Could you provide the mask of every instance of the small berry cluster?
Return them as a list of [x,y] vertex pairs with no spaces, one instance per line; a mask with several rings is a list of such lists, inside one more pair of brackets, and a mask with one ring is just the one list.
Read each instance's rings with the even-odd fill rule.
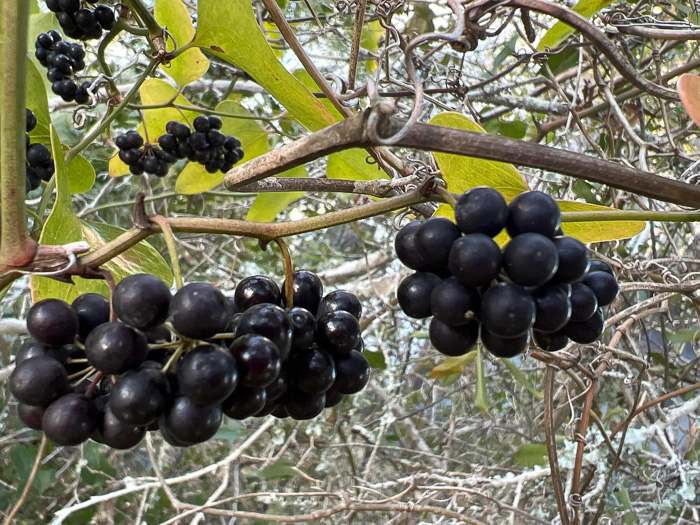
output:
[[[110,30],[115,24],[115,13],[110,7],[103,5],[98,5],[92,10],[86,7],[81,8],[81,0],[46,0],[46,4],[49,10],[55,13],[58,21],[66,35],[72,38],[85,40],[102,38],[102,30]],[[97,0],[87,0],[87,5],[93,5],[97,3]]]
[[55,169],[50,150],[43,144],[39,143],[31,144],[29,133],[37,126],[37,120],[35,114],[27,107],[26,112],[26,192],[37,189],[40,185],[42,180],[48,182],[53,175]]
[[[532,335],[536,345],[547,351],[562,350],[570,340],[579,343],[591,343],[601,336],[604,326],[603,307],[612,303],[620,289],[612,268],[602,261],[591,261],[588,249],[578,240],[563,235],[560,228],[561,214],[556,201],[544,193],[535,191],[520,194],[508,205],[500,193],[491,188],[474,188],[458,198],[455,210],[456,224],[446,218],[431,218],[425,221],[408,223],[396,236],[395,247],[398,259],[417,272],[402,280],[397,291],[399,305],[407,315],[418,319],[433,316],[429,329],[430,341],[437,350],[449,356],[463,355],[470,351],[480,338],[484,347],[497,357],[514,357],[527,349]],[[505,228],[511,238],[502,251],[493,238]]]
[[110,322],[110,304],[99,294],[83,294],[70,305],[58,299],[45,299],[31,306],[26,323],[32,339],[24,343],[17,354],[10,380],[10,391],[19,402],[18,415],[27,426],[42,431],[58,445],[73,446],[91,439],[117,449],[131,448],[140,442],[148,430],[158,430],[171,445],[188,446],[211,439],[221,426],[223,414],[235,419],[272,414],[279,418],[310,419],[320,414],[324,408],[337,405],[345,395],[360,392],[369,379],[369,365],[362,354],[363,346],[358,319],[362,306],[354,295],[339,290],[322,297],[322,284],[316,275],[304,270],[293,273],[293,308],[283,309],[285,298],[274,280],[261,276],[248,277],[238,284],[233,298],[227,299],[218,289],[207,283],[190,283],[172,295],[168,286],[155,276],[140,273],[123,279],[114,290],[112,306],[118,321]]
[[37,59],[47,69],[47,77],[52,84],[52,91],[66,102],[75,101],[80,104],[86,104],[89,100],[88,90],[90,82],[84,82],[79,86],[72,77],[76,72],[81,71],[85,68],[85,50],[80,44],[63,41],[60,34],[54,30],[39,34],[35,43],[35,55]]
[[194,133],[186,124],[175,121],[167,122],[166,133],[159,137],[158,146],[151,144],[144,145],[144,140],[138,132],[132,130],[115,138],[115,143],[119,149],[119,158],[128,166],[132,174],[139,175],[145,172],[159,176],[166,175],[170,164],[180,159],[186,159],[203,164],[209,173],[220,171],[227,172],[245,156],[237,137],[224,135],[220,130],[223,124],[220,118],[215,116],[198,116],[193,121]]

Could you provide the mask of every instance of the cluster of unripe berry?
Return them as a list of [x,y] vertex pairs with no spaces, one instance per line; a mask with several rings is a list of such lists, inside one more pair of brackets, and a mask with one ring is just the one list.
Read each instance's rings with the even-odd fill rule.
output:
[[52,84],[52,91],[66,102],[75,101],[80,104],[86,104],[89,100],[88,88],[91,86],[89,81],[83,82],[79,87],[73,77],[77,71],[82,71],[85,67],[85,49],[79,44],[63,41],[60,34],[54,30],[39,34],[35,43],[35,55],[37,59],[47,69],[47,78]]
[[29,133],[37,126],[37,120],[35,115],[28,107],[26,110],[26,193],[38,188],[43,180],[48,182],[54,174],[55,169],[51,153],[46,145],[39,143],[31,144]]
[[[465,355],[480,339],[484,347],[497,357],[513,357],[526,350],[532,338],[537,346],[547,351],[561,350],[571,341],[590,344],[601,336],[604,326],[603,307],[612,303],[620,290],[612,267],[601,261],[591,261],[587,247],[575,238],[563,236],[560,228],[561,214],[556,201],[544,193],[535,191],[520,194],[508,205],[500,193],[491,188],[475,188],[463,194],[455,205],[456,224],[447,219],[437,217],[409,223],[396,236],[395,247],[398,258],[407,266],[417,272],[401,281],[397,291],[399,305],[408,316],[421,319],[433,316],[429,329],[429,339],[437,351],[450,356]],[[505,228],[511,238],[502,251],[493,238]]]
[[88,0],[83,8],[80,0],[46,0],[47,9],[55,13],[58,21],[66,35],[72,38],[85,40],[102,38],[102,30],[110,30],[116,22],[114,10],[104,5],[98,5],[90,9],[99,0]]
[[188,446],[206,441],[217,433],[224,414],[235,419],[272,414],[278,418],[311,419],[342,400],[343,396],[361,391],[369,379],[369,365],[364,357],[359,321],[362,307],[355,296],[341,290],[324,295],[321,283],[316,274],[302,270],[293,275],[293,307],[285,309],[282,305],[290,303],[273,280],[262,276],[247,277],[238,284],[233,298],[227,298],[209,283],[190,283],[172,295],[168,286],[154,275],[138,274],[123,279],[115,288],[112,301],[113,314],[120,320],[110,322],[110,304],[101,294],[83,294],[70,305],[58,299],[45,299],[31,306],[26,325],[32,338],[20,347],[10,379],[10,390],[19,403],[18,412],[22,421],[31,428],[44,431],[47,437],[59,445],[72,446],[91,439],[121,450],[137,445],[148,430],[158,430],[171,445]]
[[180,159],[195,161],[205,166],[207,172],[212,173],[219,171],[227,172],[245,156],[240,142],[236,137],[224,135],[220,130],[223,124],[218,116],[204,116],[200,115],[193,120],[194,133],[187,124],[175,121],[167,122],[166,133],[159,137],[157,146],[153,144],[144,144],[144,140],[138,132],[132,130],[115,138],[115,143],[119,149],[119,158],[128,166],[132,174],[139,175],[145,172],[159,176],[166,176],[170,164]]

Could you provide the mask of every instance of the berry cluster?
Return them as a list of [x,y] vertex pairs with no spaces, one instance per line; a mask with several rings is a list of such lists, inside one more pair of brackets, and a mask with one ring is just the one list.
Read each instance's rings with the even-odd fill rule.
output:
[[110,303],[99,294],[83,294],[70,305],[58,299],[45,299],[31,306],[26,323],[32,338],[19,349],[10,381],[11,392],[19,402],[18,415],[28,427],[44,431],[47,437],[59,445],[72,446],[91,439],[120,450],[136,446],[148,430],[159,430],[165,439],[174,446],[188,446],[211,439],[221,426],[223,414],[235,419],[272,414],[278,418],[310,419],[320,414],[324,408],[337,405],[345,395],[360,392],[369,379],[369,364],[363,356],[363,346],[358,319],[362,308],[356,296],[339,290],[322,297],[322,284],[316,275],[304,270],[293,273],[293,308],[283,309],[285,298],[274,280],[261,276],[248,277],[238,284],[233,298],[227,299],[218,289],[207,283],[190,283],[171,296],[170,288],[154,275],[140,274],[125,278],[115,288],[112,302],[113,312],[119,320],[110,322]]
[[203,165],[209,173],[227,172],[245,156],[240,142],[236,137],[224,135],[220,130],[223,124],[218,116],[200,116],[193,120],[194,133],[186,124],[175,121],[167,122],[166,133],[159,137],[158,142],[160,149],[154,145],[148,144],[144,147],[144,140],[137,132],[132,130],[116,138],[115,142],[119,150],[119,158],[129,166],[131,173],[137,175],[145,172],[159,176],[167,174],[168,166],[180,159],[195,161]]
[[26,109],[26,192],[34,190],[38,188],[43,180],[48,182],[51,178],[55,170],[50,151],[46,145],[39,143],[31,144],[29,133],[37,126],[37,120],[35,115],[30,109]]
[[[562,350],[570,340],[579,343],[592,343],[603,333],[604,324],[603,307],[611,304],[620,289],[612,268],[602,261],[591,261],[588,249],[580,241],[563,235],[560,228],[561,216],[557,202],[544,193],[535,191],[520,194],[508,205],[500,193],[491,188],[475,188],[460,196],[455,208],[456,224],[445,218],[431,218],[423,222],[411,222],[399,231],[394,241],[398,259],[416,272],[403,280],[397,290],[398,304],[407,315],[421,319],[433,316],[429,329],[430,341],[437,350],[449,356],[463,355],[470,351],[480,338],[484,347],[497,357],[513,357],[526,350],[532,336],[536,345],[547,351]],[[493,238],[505,228],[511,238],[502,251]]]
[[84,82],[79,86],[73,78],[76,72],[81,71],[85,68],[85,49],[79,44],[63,41],[60,34],[54,30],[39,34],[35,43],[35,55],[37,59],[47,69],[47,78],[52,84],[52,91],[66,102],[75,101],[80,104],[86,104],[89,100],[88,90],[90,82]]
[[[102,30],[109,30],[115,25],[115,13],[110,7],[103,5],[95,6],[92,10],[87,7],[81,7],[81,0],[46,0],[46,4],[49,10],[55,13],[58,21],[66,35],[71,38],[84,40],[102,38]],[[98,0],[87,0],[87,6],[95,5]]]

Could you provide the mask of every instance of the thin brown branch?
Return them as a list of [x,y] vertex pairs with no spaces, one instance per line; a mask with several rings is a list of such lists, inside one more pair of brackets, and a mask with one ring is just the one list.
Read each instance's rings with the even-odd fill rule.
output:
[[544,414],[545,436],[547,451],[555,497],[562,525],[569,525],[567,505],[566,504],[558,461],[554,424],[553,411],[553,399],[554,395],[553,388],[555,372],[555,367],[549,364],[546,369],[544,388]]
[[47,442],[46,434],[42,434],[41,442],[40,442],[33,465],[28,477],[24,488],[18,500],[7,515],[3,525],[11,525],[26,500],[34,481],[40,465]]
[[353,32],[351,47],[349,72],[348,79],[348,90],[354,90],[356,77],[362,31],[364,22],[367,0],[359,0],[357,4]]

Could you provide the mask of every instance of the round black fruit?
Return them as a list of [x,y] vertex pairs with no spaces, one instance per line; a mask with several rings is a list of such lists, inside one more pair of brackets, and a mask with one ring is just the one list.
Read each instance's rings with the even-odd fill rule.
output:
[[38,356],[25,360],[17,365],[10,376],[10,390],[13,396],[21,403],[29,405],[46,407],[61,395],[68,391],[68,380],[66,371],[63,365],[57,360],[47,356]]
[[562,236],[552,239],[557,251],[559,260],[559,266],[554,276],[552,277],[551,282],[556,283],[573,283],[579,281],[589,269],[590,261],[590,256],[588,248],[581,242],[575,238]]
[[224,331],[229,320],[227,299],[218,289],[207,283],[190,283],[181,288],[173,297],[170,303],[169,314],[172,319],[173,328],[183,336],[195,339],[207,339]]
[[97,428],[99,415],[98,411],[93,401],[81,394],[75,393],[70,393],[59,398],[47,407],[42,419],[42,428],[47,438],[60,446],[75,446],[88,440],[91,435]]
[[237,286],[235,291],[234,298],[238,311],[242,312],[255,305],[265,303],[270,303],[276,305],[281,305],[281,293],[276,283],[268,277],[259,275],[257,276],[250,276],[243,279]]
[[407,267],[417,271],[428,271],[431,269],[429,264],[423,258],[417,247],[416,240],[416,234],[422,223],[421,221],[414,221],[402,227],[396,235],[394,242],[395,251],[398,259]]
[[334,357],[335,363],[336,377],[331,390],[344,394],[354,394],[360,392],[366,385],[369,379],[370,373],[370,367],[369,363],[363,355],[356,351],[353,351],[347,354]]
[[143,426],[137,426],[126,423],[116,417],[112,411],[108,403],[98,422],[97,429],[92,437],[97,441],[114,449],[125,450],[133,447],[140,443],[147,431],[147,427]]
[[345,311],[340,310],[328,313],[319,318],[317,324],[316,341],[321,347],[334,353],[346,353],[350,352],[358,346],[361,340],[361,328],[358,321],[353,315]]
[[222,404],[224,413],[230,418],[238,420],[242,420],[255,415],[262,410],[266,403],[267,399],[266,390],[262,388],[252,388],[241,385],[239,385],[235,390]]
[[166,320],[170,303],[172,297],[168,286],[156,276],[148,274],[137,274],[126,277],[118,283],[113,293],[113,305],[117,317],[124,322],[141,330],[148,330],[160,325]]
[[44,299],[34,304],[28,312],[27,321],[27,328],[30,334],[38,341],[48,345],[57,346],[72,343],[78,332],[79,322],[77,316],[68,303],[58,299]]
[[148,350],[148,343],[146,337],[137,329],[120,322],[104,323],[92,331],[85,341],[85,353],[89,364],[106,374],[121,374],[138,366],[146,357]]
[[433,290],[430,297],[430,310],[432,314],[446,324],[453,326],[464,325],[473,320],[478,313],[481,299],[478,291],[474,288],[463,285],[453,276],[440,282]]
[[464,234],[479,233],[494,237],[505,227],[508,214],[508,207],[504,198],[497,190],[487,187],[478,187],[465,192],[458,200],[455,209],[455,218],[458,227]]
[[157,419],[159,415],[165,411],[169,402],[170,394],[170,385],[165,373],[160,370],[150,368],[128,371],[119,377],[111,390],[109,403],[112,411],[117,418],[126,423],[138,426],[145,426]]
[[280,372],[277,378],[270,384],[265,388],[265,390],[268,401],[276,400],[286,393],[287,389],[290,387],[290,382],[287,371],[285,367],[283,367]]
[[26,426],[35,430],[42,430],[42,419],[45,412],[45,407],[33,406],[22,403],[18,403],[18,415],[20,419]]
[[597,260],[591,260],[589,269],[587,270],[590,272],[602,271],[608,273],[614,277],[615,277],[615,273],[612,267],[607,263],[603,261]]
[[552,352],[560,350],[566,347],[569,341],[567,335],[562,331],[551,333],[546,333],[535,330],[533,330],[533,338],[535,345],[546,351]]
[[429,328],[429,338],[433,347],[441,353],[448,356],[460,356],[465,354],[472,350],[477,341],[479,332],[479,324],[475,321],[459,326],[451,326],[443,322],[436,317],[431,320]]
[[[303,308],[311,312],[316,312],[323,296],[323,286],[319,277],[315,274],[307,270],[300,270],[293,273],[292,285],[293,291],[293,306]],[[285,304],[287,303],[286,292],[286,280],[282,287],[282,291]]]
[[248,334],[256,334],[261,335],[273,342],[279,351],[281,361],[285,360],[289,353],[292,343],[292,323],[286,311],[274,304],[257,304],[247,309],[239,318],[235,333],[237,337]]
[[281,369],[281,363],[279,350],[273,342],[265,337],[257,334],[248,334],[237,338],[231,346],[231,353],[235,357],[239,372],[239,380],[242,385],[254,388],[264,388],[273,382],[279,374]]
[[160,429],[170,433],[178,440],[191,444],[201,443],[213,437],[221,426],[223,414],[221,404],[199,405],[185,395],[175,399],[167,412],[162,415],[159,420]]
[[497,277],[501,269],[502,257],[501,250],[491,237],[483,234],[469,234],[460,238],[453,243],[449,256],[449,269],[453,276],[462,284],[474,287],[486,286]]
[[533,294],[536,306],[536,318],[533,328],[538,331],[550,333],[556,332],[564,327],[571,317],[571,304],[567,292],[557,285],[547,284],[537,289]]
[[492,333],[485,329],[481,330],[481,339],[484,346],[488,351],[497,357],[502,358],[511,358],[523,353],[528,346],[530,339],[530,333],[529,331],[519,337],[507,338],[500,337]]
[[238,372],[235,360],[231,354],[216,346],[210,345],[202,345],[187,353],[178,363],[177,369],[178,383],[182,392],[198,404],[207,405],[221,402],[231,395],[236,387],[238,380]]
[[397,298],[399,305],[404,313],[409,316],[418,319],[426,318],[432,316],[431,303],[431,295],[436,288],[441,282],[441,278],[434,274],[426,272],[417,272],[402,280],[397,289]]
[[292,340],[291,351],[294,352],[308,348],[313,343],[316,330],[316,319],[309,311],[303,308],[295,307],[287,311],[292,323]]
[[506,246],[503,253],[503,266],[508,276],[513,283],[523,286],[538,286],[545,283],[554,276],[559,264],[557,249],[549,238],[537,233],[524,233],[511,239]]
[[488,288],[482,297],[481,310],[481,320],[485,328],[496,336],[507,338],[521,336],[531,328],[534,322],[536,311],[535,302],[531,295],[522,287],[514,284],[501,283]]
[[582,322],[589,318],[594,314],[598,307],[597,299],[594,292],[590,288],[583,284],[579,283],[573,283],[571,287],[570,301],[571,305],[571,316],[570,320],[574,322]]
[[325,408],[330,408],[340,404],[346,394],[331,389],[325,392],[326,397]]
[[285,398],[284,408],[289,416],[296,420],[309,420],[319,416],[325,407],[325,393],[315,394],[310,394],[297,390],[289,393]]
[[564,327],[563,332],[573,341],[580,344],[587,344],[592,343],[598,339],[603,333],[605,323],[602,309],[598,308],[596,312],[587,320],[580,322],[575,322],[571,321]]
[[68,357],[65,347],[53,347],[42,344],[30,339],[22,344],[15,355],[15,366],[17,366],[26,360],[36,357],[50,357],[55,359],[64,365]]
[[432,217],[423,222],[416,232],[416,245],[423,260],[433,267],[438,268],[443,268],[447,266],[450,250],[452,245],[461,235],[460,231],[454,223],[446,218],[438,217]]
[[537,191],[530,191],[519,195],[512,200],[508,208],[508,216],[506,227],[508,234],[512,237],[526,233],[538,233],[548,237],[554,237],[561,223],[561,212],[555,200],[547,194]]
[[362,314],[362,306],[358,298],[353,294],[344,290],[336,290],[328,294],[324,297],[319,305],[318,311],[316,315],[317,319],[330,312],[339,311],[344,311],[350,313],[359,321]]
[[110,312],[110,307],[109,302],[103,295],[96,293],[86,293],[76,298],[71,305],[78,318],[79,324],[78,335],[83,342],[90,333],[101,324],[109,322]]
[[614,300],[619,292],[619,285],[615,277],[604,271],[595,271],[587,274],[583,280],[583,284],[589,287],[594,293],[597,299],[599,308],[610,305]]
[[296,354],[290,364],[290,373],[292,381],[300,390],[310,394],[318,394],[326,391],[332,386],[336,378],[335,364],[332,356],[327,351],[317,347],[311,347]]

